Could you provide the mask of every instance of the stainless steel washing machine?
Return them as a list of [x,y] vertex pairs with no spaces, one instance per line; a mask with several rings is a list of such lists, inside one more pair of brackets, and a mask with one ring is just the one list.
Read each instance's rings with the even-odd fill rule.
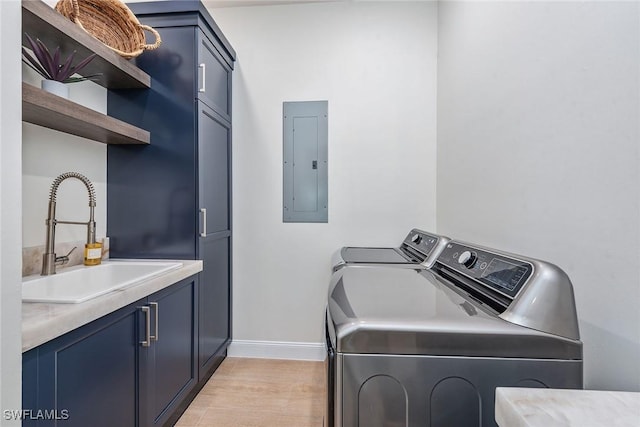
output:
[[450,239],[446,237],[416,229],[412,229],[399,247],[344,247],[335,252],[332,258],[332,263],[334,272],[346,266],[354,265],[361,266],[381,265],[406,266],[412,267],[420,264],[424,267],[428,268],[432,267],[439,254]]
[[330,285],[326,321],[327,369],[329,386],[326,425],[330,427],[425,427],[448,427],[495,426],[494,413],[495,387],[502,386],[569,388],[582,388],[582,349],[571,281],[563,271],[549,263],[451,240],[446,246],[431,269],[403,269],[383,267],[344,268],[334,274]]

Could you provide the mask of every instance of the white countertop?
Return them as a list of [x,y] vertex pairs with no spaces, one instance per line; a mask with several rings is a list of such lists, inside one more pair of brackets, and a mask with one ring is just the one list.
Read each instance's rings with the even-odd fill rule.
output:
[[[27,351],[114,311],[195,274],[202,271],[203,263],[199,260],[175,260],[182,263],[182,267],[144,281],[137,285],[114,291],[82,303],[70,304],[22,303],[22,352]],[[170,260],[157,260],[165,263]]]
[[508,388],[498,387],[496,391],[495,416],[497,424],[501,427],[640,427],[640,393],[632,392],[523,388]]

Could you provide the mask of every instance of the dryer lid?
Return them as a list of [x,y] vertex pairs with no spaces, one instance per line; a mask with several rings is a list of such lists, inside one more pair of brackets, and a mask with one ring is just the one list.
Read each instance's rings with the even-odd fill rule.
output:
[[572,359],[581,359],[581,343],[509,323],[481,303],[448,285],[429,271],[378,267],[364,267],[356,269],[342,269],[334,277],[329,291],[328,312],[330,333],[334,346],[339,353],[411,354],[447,356],[551,358]]

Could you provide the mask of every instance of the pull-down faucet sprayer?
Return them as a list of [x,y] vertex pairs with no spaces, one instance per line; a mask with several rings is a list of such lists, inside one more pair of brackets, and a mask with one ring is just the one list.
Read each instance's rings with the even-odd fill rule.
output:
[[[96,240],[96,224],[94,218],[94,209],[96,205],[96,199],[94,186],[85,176],[75,172],[68,172],[60,175],[53,181],[50,192],[48,210],[48,216],[46,222],[46,235],[45,252],[43,255],[43,259],[41,275],[50,275],[56,273],[56,265],[64,262],[67,257],[56,257],[55,250],[55,228],[57,224],[87,225],[87,244],[93,244]],[[89,195],[89,203],[90,213],[88,222],[64,221],[59,221],[55,219],[56,211],[56,196],[59,185],[68,178],[75,178],[83,182],[87,188]]]

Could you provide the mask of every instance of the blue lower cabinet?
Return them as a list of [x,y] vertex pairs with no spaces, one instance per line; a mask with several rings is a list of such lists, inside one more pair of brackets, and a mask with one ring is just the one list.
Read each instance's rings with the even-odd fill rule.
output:
[[144,366],[141,370],[141,383],[144,391],[140,398],[140,415],[144,420],[141,425],[151,426],[162,425],[169,419],[179,405],[196,385],[198,381],[197,362],[196,320],[197,280],[193,278],[172,286],[149,297],[148,302],[151,323],[150,336],[150,346],[143,349]]
[[230,318],[230,273],[229,269],[230,237],[217,238],[213,236],[201,237],[200,250],[205,267],[200,274],[199,299],[199,370],[200,380],[206,380],[214,366],[220,363],[220,357],[224,356],[229,343],[231,331]]
[[137,340],[137,327],[140,321],[140,314],[137,304],[132,304],[32,350],[23,355],[23,393],[24,407],[27,411],[23,425],[52,426],[56,425],[73,426],[137,426],[138,358],[140,350]]
[[[23,406],[26,411],[23,426],[77,426],[81,427],[144,426],[162,425],[197,383],[196,356],[195,306],[197,282],[194,276],[42,345],[23,354]],[[146,336],[148,321],[150,336]]]

